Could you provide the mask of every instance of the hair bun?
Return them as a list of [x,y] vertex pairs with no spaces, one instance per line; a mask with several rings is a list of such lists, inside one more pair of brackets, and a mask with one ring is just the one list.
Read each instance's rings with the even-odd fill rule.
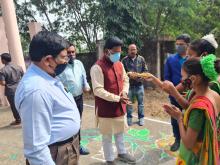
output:
[[209,55],[202,57],[201,61],[200,59],[200,65],[201,63],[202,70],[206,77],[207,77],[212,81],[216,81],[218,77],[218,71],[217,73],[215,65],[216,63],[216,56],[212,54],[209,54]]

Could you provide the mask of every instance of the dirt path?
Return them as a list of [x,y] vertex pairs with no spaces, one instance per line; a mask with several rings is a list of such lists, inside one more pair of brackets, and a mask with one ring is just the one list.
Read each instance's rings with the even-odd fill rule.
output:
[[[159,90],[159,92],[150,93],[146,94],[146,99],[148,99],[148,103],[146,105],[146,113],[147,117],[145,121],[145,126],[141,127],[135,124],[127,131],[125,135],[126,147],[129,153],[130,153],[136,157],[138,161],[137,165],[175,165],[175,153],[170,153],[168,144],[172,143],[171,131],[171,127],[169,123],[169,119],[160,107],[162,102],[166,101],[166,96],[162,95]],[[0,110],[0,162],[1,165],[24,165],[23,149],[22,136],[22,131],[21,126],[12,127],[7,125],[12,121],[12,116],[9,108],[5,108],[1,107]],[[82,144],[90,149],[91,154],[87,156],[80,156],[80,165],[100,165],[104,163],[103,153],[101,145],[101,137],[98,131],[95,127],[94,119],[95,119],[93,106],[95,102],[90,99],[85,101],[86,105],[84,109],[82,125]],[[159,102],[155,100],[156,97],[161,97]],[[118,162],[117,165],[125,165],[124,163]],[[156,119],[161,119],[166,122],[161,122]],[[133,121],[138,120],[135,117]]]

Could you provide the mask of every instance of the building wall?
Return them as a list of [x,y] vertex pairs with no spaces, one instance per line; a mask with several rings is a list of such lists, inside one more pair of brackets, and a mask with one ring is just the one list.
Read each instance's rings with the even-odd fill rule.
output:
[[91,79],[90,74],[90,70],[93,65],[94,65],[97,60],[97,56],[96,52],[91,52],[93,53],[81,53],[77,54],[77,59],[79,59],[83,64],[85,68],[87,75],[87,80],[90,81]]
[[[157,46],[157,42],[154,40],[147,40],[145,41],[144,42],[144,46],[141,48],[140,53],[145,59],[150,73],[154,74],[155,76],[160,75],[159,79],[163,80],[164,70],[164,65],[168,54],[170,54],[174,53],[174,41],[159,41],[159,49]],[[150,86],[151,87],[156,87],[151,83],[146,81],[145,86],[146,87]],[[159,56],[160,60],[158,65],[157,56],[157,50],[158,48],[160,53]],[[161,73],[158,73],[158,67],[159,67],[159,72]],[[160,66],[158,66],[159,64]]]
[[[144,44],[145,45],[141,48],[140,53],[145,59],[150,73],[157,75],[157,54],[156,56],[157,50],[156,41],[145,41]],[[174,41],[160,41],[160,67],[161,77],[160,77],[163,81],[164,65],[168,54],[174,53]],[[91,80],[90,75],[90,70],[92,66],[93,65],[94,65],[98,57],[97,58],[96,52],[92,52],[94,53],[81,53],[77,54],[77,58],[83,62],[87,75],[88,82],[89,81]],[[150,83],[146,83],[145,86],[152,86],[152,84]]]

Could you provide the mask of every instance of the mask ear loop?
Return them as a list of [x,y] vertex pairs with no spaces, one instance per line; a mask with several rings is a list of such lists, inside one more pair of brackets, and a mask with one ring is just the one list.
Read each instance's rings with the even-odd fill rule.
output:
[[[49,64],[48,66],[51,68],[53,68],[53,66]],[[55,61],[55,64],[58,64],[56,63],[55,59],[52,60]],[[51,57],[49,58],[53,58],[50,54]],[[47,58],[47,57],[46,56],[46,58]]]
[[112,54],[108,48],[108,52],[109,56],[112,55]]

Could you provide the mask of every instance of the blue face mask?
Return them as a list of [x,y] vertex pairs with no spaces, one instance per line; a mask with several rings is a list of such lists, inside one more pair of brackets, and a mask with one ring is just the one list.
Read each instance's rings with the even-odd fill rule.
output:
[[186,52],[186,47],[183,45],[176,45],[176,50],[178,54],[182,54]]
[[120,59],[120,55],[121,55],[118,51],[118,53],[111,54],[111,52],[109,58],[113,64],[114,63],[115,63],[119,61]]

